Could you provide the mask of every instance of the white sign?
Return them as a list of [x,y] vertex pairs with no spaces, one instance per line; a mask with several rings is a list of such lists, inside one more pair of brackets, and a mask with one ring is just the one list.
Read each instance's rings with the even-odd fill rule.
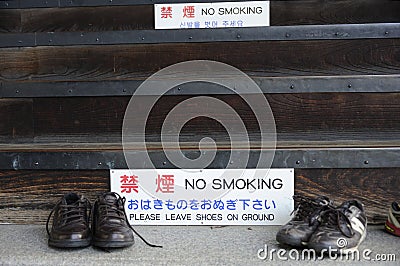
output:
[[155,4],[155,29],[203,28],[217,28],[240,27],[253,27],[270,26],[270,8],[269,1],[251,1],[249,2],[229,2],[207,3],[164,4]]
[[133,225],[280,225],[286,223],[290,218],[290,214],[294,207],[292,197],[294,193],[294,169],[205,169],[201,170],[165,169],[142,169],[140,170],[110,170],[111,186],[111,191],[116,192],[126,198],[125,208],[129,222]]

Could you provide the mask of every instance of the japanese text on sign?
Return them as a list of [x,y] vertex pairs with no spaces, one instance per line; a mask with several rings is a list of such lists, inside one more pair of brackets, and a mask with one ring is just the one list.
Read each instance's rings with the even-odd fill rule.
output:
[[[111,190],[120,194],[126,198],[126,210],[129,220],[132,224],[141,225],[279,225],[287,221],[293,208],[294,176],[294,169],[269,169],[266,176],[257,176],[256,169],[210,169],[185,171],[181,169],[155,169],[144,170],[110,170]],[[205,193],[205,191],[222,191],[218,194]]]

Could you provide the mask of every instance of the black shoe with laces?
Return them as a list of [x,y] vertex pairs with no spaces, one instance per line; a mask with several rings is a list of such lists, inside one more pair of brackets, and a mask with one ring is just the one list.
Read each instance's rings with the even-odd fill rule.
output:
[[[91,242],[91,234],[89,224],[90,211],[91,207],[89,201],[83,197],[81,197],[74,193],[68,193],[62,197],[62,199],[58,202],[49,215],[46,225],[46,229],[49,237],[48,241],[48,245],[53,247],[62,248],[87,247]],[[49,221],[53,213],[54,215],[51,230],[49,230]]]
[[128,221],[124,207],[125,203],[125,198],[123,198],[115,192],[108,192],[99,196],[94,205],[93,210],[92,226],[93,236],[92,245],[102,248],[115,248],[128,247],[134,244],[134,238],[133,231],[148,245],[154,247],[161,247],[150,244],[141,237],[131,226]]
[[330,208],[323,213],[321,217],[322,219],[321,224],[312,236],[309,242],[308,246],[318,252],[327,251],[331,250],[332,253],[340,253],[344,254],[356,250],[361,242],[365,239],[366,235],[367,221],[362,203],[356,200],[351,200],[345,202],[337,208]]
[[294,215],[292,219],[286,224],[281,227],[276,236],[276,240],[280,243],[285,245],[289,245],[295,247],[303,247],[307,246],[309,240],[312,235],[319,226],[319,217],[321,213],[325,210],[332,204],[328,197],[322,196],[312,199],[302,196],[296,195],[292,198],[294,198],[296,206],[294,211]]

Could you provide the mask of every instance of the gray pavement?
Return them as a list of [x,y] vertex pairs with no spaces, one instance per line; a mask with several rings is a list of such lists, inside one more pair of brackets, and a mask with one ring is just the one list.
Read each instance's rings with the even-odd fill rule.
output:
[[[0,265],[7,265],[267,265],[271,264],[276,265],[337,265],[345,263],[351,265],[364,265],[368,263],[379,265],[400,265],[400,237],[391,236],[383,231],[381,226],[370,226],[366,240],[360,247],[361,255],[361,261],[345,260],[324,258],[323,260],[311,261],[306,259],[300,261],[291,259],[284,261],[280,260],[275,252],[271,262],[271,256],[264,260],[257,257],[258,250],[268,246],[268,250],[283,248],[278,246],[275,237],[277,226],[254,226],[250,227],[240,226],[218,227],[194,226],[140,226],[134,227],[150,242],[163,245],[163,249],[147,247],[138,237],[134,246],[124,249],[112,250],[108,252],[90,247],[82,249],[64,250],[53,249],[47,246],[47,236],[44,225],[0,225]],[[362,252],[368,248],[372,252],[367,256],[374,259],[377,254],[392,254],[396,256],[397,262],[386,262],[368,261],[362,258]],[[296,251],[287,250],[292,256],[296,256]],[[289,257],[288,252],[284,256]]]

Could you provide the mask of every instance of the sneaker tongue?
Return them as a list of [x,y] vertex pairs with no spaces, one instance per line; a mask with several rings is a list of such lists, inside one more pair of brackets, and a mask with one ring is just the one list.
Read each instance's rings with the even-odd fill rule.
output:
[[354,200],[350,200],[343,203],[343,204],[338,207],[338,209],[342,210],[343,212],[347,212],[349,210],[354,209],[358,209],[362,211],[363,211],[363,206],[360,201]]
[[76,205],[80,199],[80,198],[77,194],[73,193],[71,193],[67,194],[64,198],[63,196],[62,203],[62,204],[67,205]]
[[109,206],[107,213],[107,221],[113,223],[119,223],[117,224],[123,223],[123,214],[119,211],[117,210],[121,210],[122,206],[121,207],[122,203],[118,197],[114,193],[110,192],[102,195],[101,200],[104,204]]

